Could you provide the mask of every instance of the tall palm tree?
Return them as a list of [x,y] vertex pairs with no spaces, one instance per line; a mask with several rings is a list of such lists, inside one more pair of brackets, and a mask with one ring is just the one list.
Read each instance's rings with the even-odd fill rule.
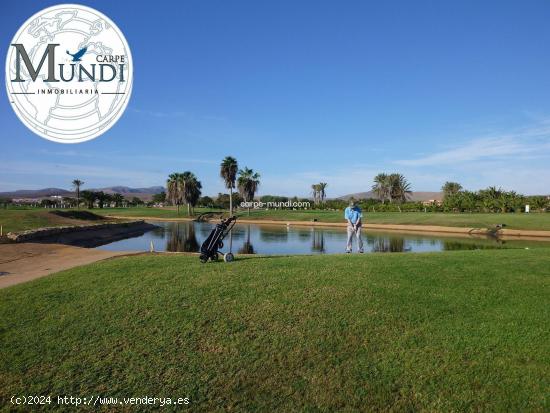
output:
[[323,203],[325,199],[326,195],[326,187],[329,185],[326,183],[322,182],[318,184],[318,188],[319,196],[321,203]]
[[228,188],[230,192],[229,202],[230,216],[233,215],[232,194],[235,187],[236,178],[238,170],[238,164],[236,159],[230,156],[226,156],[222,161],[220,168],[220,176],[224,181],[226,188]]
[[192,185],[190,187],[189,194],[190,194],[189,198],[189,202],[191,206],[192,211],[192,215],[194,215],[194,208],[198,203],[201,196],[202,192],[201,193],[202,186],[201,182],[197,179],[196,178],[192,181]]
[[388,176],[390,187],[390,199],[398,203],[406,202],[412,193],[411,186],[403,175],[397,173],[393,173]]
[[201,194],[202,185],[195,175],[191,171],[186,171],[182,174],[183,188],[183,199],[187,205],[188,215],[191,215],[191,207],[194,207],[196,205]]
[[172,204],[176,205],[177,209],[177,213],[179,216],[179,207],[183,200],[184,184],[183,178],[183,174],[179,173],[173,173],[169,175],[166,185],[167,187],[166,197]]
[[314,203],[316,206],[318,202],[319,190],[318,184],[312,184],[311,186]]
[[[260,184],[260,175],[249,168],[246,167],[242,170],[238,171],[239,176],[237,180],[237,185],[239,192],[245,201],[249,202],[253,201],[256,192]],[[250,215],[250,206],[248,209],[248,215]]]
[[72,185],[75,189],[76,190],[77,204],[77,208],[79,208],[80,200],[80,189],[84,184],[84,182],[78,179],[76,179],[72,181]]
[[374,177],[374,184],[371,189],[384,204],[387,198],[389,198],[390,192],[390,183],[389,176],[384,173],[380,173]]

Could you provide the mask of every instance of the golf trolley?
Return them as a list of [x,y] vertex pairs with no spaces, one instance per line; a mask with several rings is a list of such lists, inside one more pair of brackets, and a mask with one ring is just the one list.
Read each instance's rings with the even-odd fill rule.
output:
[[234,260],[234,255],[230,252],[224,254],[219,250],[224,247],[223,240],[231,230],[235,224],[237,219],[234,215],[226,219],[222,219],[220,223],[218,223],[203,243],[200,249],[200,261],[205,264],[209,259],[212,261],[217,261],[219,257],[221,253],[225,262],[230,262]]

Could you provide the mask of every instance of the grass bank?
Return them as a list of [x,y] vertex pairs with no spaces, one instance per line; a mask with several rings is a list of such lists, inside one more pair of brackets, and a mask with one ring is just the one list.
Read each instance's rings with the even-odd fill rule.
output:
[[201,265],[195,256],[146,256],[121,258],[78,268],[0,291],[0,400],[19,394],[190,397],[194,411],[234,410],[239,411],[334,411],[383,410],[406,411],[547,411],[550,380],[550,338],[547,325],[550,314],[550,249],[450,252],[437,254],[245,258],[231,264],[219,263]]
[[15,232],[46,227],[68,226],[75,225],[84,225],[111,221],[102,215],[98,215],[86,210],[49,210],[41,208],[29,208],[27,209],[0,209],[0,224],[3,228],[4,235],[10,232]]
[[[550,230],[550,213],[533,213],[529,214],[511,213],[504,214],[494,213],[470,213],[456,214],[452,213],[392,212],[364,212],[365,221],[372,224],[427,225],[476,228],[490,228],[502,223],[506,224],[506,228],[513,229],[540,230]],[[298,221],[311,221],[315,219],[321,222],[343,222],[343,211],[303,210],[299,211],[285,210],[253,210],[249,217],[244,210],[238,213],[245,219],[263,220]],[[185,211],[178,215],[175,209],[169,208],[115,208],[111,209],[95,210],[96,213],[131,217],[170,218],[186,217]],[[196,213],[208,211],[201,209]]]

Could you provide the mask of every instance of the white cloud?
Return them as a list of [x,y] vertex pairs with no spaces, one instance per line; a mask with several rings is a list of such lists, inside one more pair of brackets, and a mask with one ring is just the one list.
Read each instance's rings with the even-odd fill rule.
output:
[[539,165],[533,165],[528,162],[520,162],[512,164],[510,162],[496,161],[491,162],[470,164],[467,169],[459,175],[463,177],[459,180],[467,190],[477,190],[485,188],[489,186],[496,186],[508,190],[513,190],[528,195],[550,195],[550,168]]
[[445,165],[451,163],[469,162],[490,159],[515,158],[522,157],[527,158],[533,156],[537,157],[550,155],[550,126],[548,120],[544,119],[539,121],[537,124],[526,127],[512,133],[506,133],[470,139],[459,145],[424,156],[411,159],[396,160],[395,163],[400,165],[417,166],[422,166]]
[[428,170],[432,172],[439,172],[444,180],[455,180],[462,183],[465,188],[475,190],[494,185],[528,194],[543,194],[550,193],[550,169],[546,166],[550,160],[550,125],[547,119],[542,119],[536,124],[519,130],[513,133],[470,139],[460,145],[415,158],[398,160],[393,163],[412,171],[419,171]]

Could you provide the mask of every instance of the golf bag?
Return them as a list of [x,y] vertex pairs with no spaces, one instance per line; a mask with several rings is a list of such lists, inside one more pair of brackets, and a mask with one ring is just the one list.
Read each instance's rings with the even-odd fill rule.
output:
[[200,261],[205,264],[209,259],[213,261],[218,260],[220,252],[223,255],[224,261],[229,262],[233,261],[234,257],[232,253],[230,252],[223,254],[220,250],[223,246],[223,240],[236,223],[237,217],[233,216],[226,219],[222,219],[220,223],[218,223],[203,243],[200,249]]

